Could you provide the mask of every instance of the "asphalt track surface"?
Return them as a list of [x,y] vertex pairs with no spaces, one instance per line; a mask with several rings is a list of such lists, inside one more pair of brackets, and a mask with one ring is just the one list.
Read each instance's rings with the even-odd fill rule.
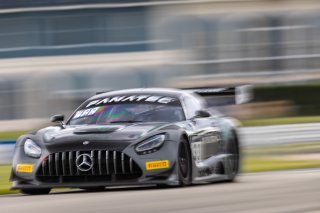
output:
[[311,213],[320,212],[320,170],[302,170],[300,171],[274,172],[266,173],[240,175],[234,183],[218,183],[207,185],[201,185],[179,188],[165,188],[160,189],[153,187],[110,188],[102,192],[86,192],[82,190],[74,190],[59,192],[54,192],[49,195],[41,196],[10,195],[0,196],[0,213],[27,213],[32,212],[61,213],[67,212],[70,213],[101,213],[106,212],[145,213],[170,212],[197,213],[206,212],[210,213],[217,212],[221,213],[228,212],[239,212],[270,213],[274,212],[289,213]]

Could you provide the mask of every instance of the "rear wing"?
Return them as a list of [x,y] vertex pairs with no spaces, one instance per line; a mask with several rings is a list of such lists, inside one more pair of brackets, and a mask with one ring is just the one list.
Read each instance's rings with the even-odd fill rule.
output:
[[211,88],[193,88],[183,89],[185,90],[193,92],[199,95],[204,97],[206,99],[209,106],[221,106],[246,103],[253,99],[252,85],[244,85],[242,86],[233,87]]

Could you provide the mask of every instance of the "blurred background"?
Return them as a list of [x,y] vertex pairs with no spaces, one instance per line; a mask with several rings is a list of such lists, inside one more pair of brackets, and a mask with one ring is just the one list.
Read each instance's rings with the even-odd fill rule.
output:
[[[69,114],[82,101],[98,91],[137,87],[173,87],[177,88],[207,86],[222,86],[250,84],[255,86],[255,102],[275,101],[264,106],[259,106],[239,116],[243,119],[261,117],[317,114],[320,102],[319,93],[320,89],[316,86],[311,87],[304,84],[317,84],[320,78],[319,66],[320,62],[320,5],[318,1],[272,0],[251,0],[161,1],[63,0],[58,1],[50,0],[10,1],[0,0],[0,100],[0,120],[47,118],[52,114],[61,113]],[[262,108],[272,107],[272,112],[261,113]]]
[[[228,114],[240,119],[247,128],[243,132],[244,144],[248,141],[271,141],[275,144],[285,142],[312,142],[304,153],[319,150],[319,144],[313,142],[320,141],[319,126],[299,126],[292,130],[285,126],[280,133],[270,129],[267,136],[255,133],[259,130],[248,127],[283,124],[320,122],[320,66],[320,2],[315,0],[160,0],[38,0],[0,0],[0,126],[1,138],[9,143],[25,131],[47,125],[48,117],[59,112],[68,116],[82,101],[99,91],[138,87],[169,87],[178,88],[253,85],[253,98],[250,103],[229,107]],[[291,152],[301,154],[302,148],[289,147],[284,149],[280,154]],[[269,149],[268,153],[274,154],[276,149]],[[307,159],[320,158],[316,155]],[[291,137],[283,139],[283,134]],[[265,128],[259,132],[266,133]],[[268,138],[277,135],[276,139]],[[313,162],[311,167],[318,166]],[[255,150],[251,153],[261,153]]]

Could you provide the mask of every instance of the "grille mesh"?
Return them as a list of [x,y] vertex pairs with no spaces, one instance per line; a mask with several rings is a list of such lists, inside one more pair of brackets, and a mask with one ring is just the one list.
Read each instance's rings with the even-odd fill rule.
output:
[[[37,172],[37,176],[40,181],[49,182],[62,182],[85,181],[107,181],[137,178],[141,176],[142,172],[138,165],[132,159],[122,152],[106,150],[94,150],[90,151],[77,151],[63,152],[55,153],[51,154],[43,160]],[[77,168],[76,163],[77,157],[82,154],[86,154],[91,156],[93,163],[92,169],[88,171],[81,171]]]

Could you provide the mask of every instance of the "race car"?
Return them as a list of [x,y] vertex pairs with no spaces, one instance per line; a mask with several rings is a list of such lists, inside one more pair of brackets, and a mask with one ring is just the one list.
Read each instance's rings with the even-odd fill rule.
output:
[[[234,119],[222,115],[216,111],[209,108],[208,102],[204,97],[209,95],[213,97],[227,96],[230,92],[229,88],[212,89],[184,90],[160,88],[141,88],[112,91],[98,94],[83,102],[75,111],[65,123],[63,115],[56,115],[50,118],[55,125],[41,129],[33,133],[23,135],[17,139],[14,153],[11,178],[13,182],[12,189],[17,189],[26,194],[48,194],[52,188],[58,187],[79,188],[89,190],[103,189],[108,186],[133,185],[184,186],[192,184],[207,183],[218,181],[233,181],[239,170],[240,155],[237,131],[238,122]],[[230,93],[234,96],[234,90]]]

